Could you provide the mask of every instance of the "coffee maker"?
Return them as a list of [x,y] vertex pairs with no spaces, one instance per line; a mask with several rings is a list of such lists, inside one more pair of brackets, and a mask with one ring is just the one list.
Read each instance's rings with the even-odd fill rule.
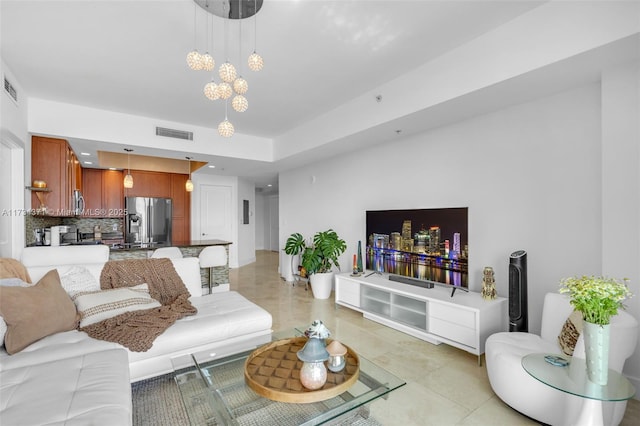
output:
[[35,245],[40,246],[45,245],[45,228],[36,228],[33,230],[35,241]]
[[77,244],[79,239],[78,231],[76,225],[68,225],[59,227],[60,237],[60,244],[62,245],[73,244]]

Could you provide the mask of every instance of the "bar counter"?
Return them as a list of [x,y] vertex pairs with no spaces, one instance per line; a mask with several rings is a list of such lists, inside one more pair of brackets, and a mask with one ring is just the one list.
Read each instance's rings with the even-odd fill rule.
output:
[[[178,247],[182,253],[183,257],[197,257],[204,248],[208,246],[225,246],[227,254],[227,264],[223,266],[211,268],[201,268],[200,271],[202,288],[208,288],[210,269],[212,270],[214,283],[217,285],[229,283],[229,246],[232,242],[214,239],[209,240],[202,240],[180,241],[173,242],[172,247]],[[150,247],[131,247],[129,248],[111,248],[109,259],[112,260],[137,259],[150,257],[156,248]]]

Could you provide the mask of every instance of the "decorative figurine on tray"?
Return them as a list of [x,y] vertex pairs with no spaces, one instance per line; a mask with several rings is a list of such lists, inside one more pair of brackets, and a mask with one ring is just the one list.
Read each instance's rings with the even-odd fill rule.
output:
[[486,300],[494,300],[497,296],[497,292],[495,286],[494,272],[492,267],[485,267],[483,271],[482,289],[481,293],[482,297]]
[[323,340],[327,338],[331,335],[330,331],[328,330],[321,320],[314,320],[310,326],[305,330],[305,336],[309,338],[317,338]]
[[325,339],[330,336],[330,332],[320,320],[315,320],[305,332],[305,335],[308,339],[305,345],[297,354],[298,359],[303,362],[300,372],[300,380],[302,385],[307,389],[314,390],[321,388],[326,383],[327,377],[327,371],[324,363],[330,356],[325,347]]

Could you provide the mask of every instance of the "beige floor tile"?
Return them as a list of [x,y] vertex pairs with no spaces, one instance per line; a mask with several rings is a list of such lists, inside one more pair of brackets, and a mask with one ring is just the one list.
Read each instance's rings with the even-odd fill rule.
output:
[[[537,423],[520,414],[501,401],[491,390],[484,364],[479,367],[476,356],[445,344],[436,345],[428,343],[365,318],[358,312],[334,305],[333,296],[326,300],[314,299],[310,289],[306,291],[302,285],[293,286],[281,279],[277,270],[279,258],[277,252],[257,251],[256,262],[230,271],[231,290],[237,291],[272,313],[274,330],[284,330],[299,326],[306,326],[316,319],[322,319],[332,333],[332,337],[342,341],[362,355],[406,381],[407,385],[391,393],[387,400],[381,399],[371,404],[371,415],[384,425],[394,426],[427,425],[447,426],[454,425],[533,425]],[[640,425],[640,400],[631,400],[621,426]]]

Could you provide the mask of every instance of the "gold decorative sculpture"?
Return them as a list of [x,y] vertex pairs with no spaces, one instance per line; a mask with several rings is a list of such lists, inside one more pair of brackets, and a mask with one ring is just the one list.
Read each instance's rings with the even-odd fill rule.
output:
[[482,289],[481,296],[486,300],[494,300],[497,296],[497,292],[495,286],[494,272],[492,267],[485,267],[483,271]]

